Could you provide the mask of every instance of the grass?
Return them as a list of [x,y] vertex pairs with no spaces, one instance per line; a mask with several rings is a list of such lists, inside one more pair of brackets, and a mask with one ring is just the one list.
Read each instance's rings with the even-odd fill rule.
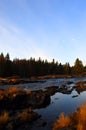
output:
[[19,117],[22,122],[26,122],[30,120],[31,118],[31,114],[27,112],[29,111],[25,110],[19,114]]
[[86,104],[85,104],[83,105],[82,105],[78,111],[78,121],[77,130],[86,130]]
[[17,114],[17,118],[21,121],[19,122],[25,123],[26,122],[27,123],[28,121],[28,124],[39,117],[39,115],[35,112],[30,109],[25,109],[23,110]]
[[59,118],[54,124],[53,130],[59,130],[57,129],[68,127],[70,123],[70,118],[64,115],[64,113],[61,113],[60,117],[59,115]]
[[3,112],[0,116],[0,129],[1,129],[6,126],[7,122],[8,122],[9,116],[8,112],[4,111],[6,112]]
[[10,87],[6,89],[7,97],[12,98],[14,98],[18,95],[26,94],[26,93],[23,89],[16,87]]
[[[15,87],[10,87],[5,90],[0,90],[0,100],[4,98],[4,97],[8,98],[9,96],[14,97],[17,95],[22,94],[26,94],[26,92],[22,89]],[[28,93],[29,93],[29,92],[28,91]]]
[[86,103],[84,104],[78,109],[76,109],[78,110],[69,116],[65,116],[64,113],[60,113],[62,114],[60,115],[58,120],[54,123],[53,128],[53,130],[64,130],[62,129],[69,130],[86,130]]
[[0,100],[3,99],[6,95],[6,93],[2,90],[0,90]]
[[24,90],[21,89],[16,87],[10,87],[6,89],[7,93],[10,94],[14,94],[17,93],[15,94],[24,93]]
[[0,130],[13,130],[18,128],[16,127],[20,127],[19,126],[27,124],[30,125],[31,121],[32,122],[39,117],[39,115],[31,109],[29,108],[30,109],[25,109],[16,111],[16,113],[12,113],[14,112],[10,111],[11,112],[7,111],[9,112],[5,111],[0,114]]

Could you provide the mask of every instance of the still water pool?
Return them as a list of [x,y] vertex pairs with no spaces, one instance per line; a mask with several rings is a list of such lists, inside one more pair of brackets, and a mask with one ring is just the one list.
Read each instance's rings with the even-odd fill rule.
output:
[[[81,92],[79,95],[75,89],[70,93],[72,94],[66,94],[60,93],[58,92],[54,94],[56,95],[51,96],[51,101],[50,105],[45,108],[34,110],[42,116],[41,118],[48,123],[47,124],[45,127],[41,128],[36,128],[39,130],[51,130],[52,125],[55,120],[56,122],[56,120],[63,111],[66,115],[68,115],[77,110],[77,108],[79,108],[82,104],[86,102],[86,91]],[[72,80],[75,84],[77,81],[86,80],[85,77],[83,80],[83,78],[81,79],[70,79],[71,82]],[[62,79],[58,82],[59,84],[57,85],[61,85],[67,81],[69,79],[65,80],[63,79],[62,81]],[[55,86],[55,81],[54,84]]]

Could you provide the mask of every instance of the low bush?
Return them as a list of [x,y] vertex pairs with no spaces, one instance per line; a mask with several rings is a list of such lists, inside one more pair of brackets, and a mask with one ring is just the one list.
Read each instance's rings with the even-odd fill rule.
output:
[[64,115],[64,113],[61,113],[60,117],[59,115],[59,118],[54,124],[53,130],[56,130],[61,128],[68,127],[70,123],[70,118]]
[[84,104],[78,109],[77,110],[77,111],[71,114],[69,117],[64,115],[64,113],[60,113],[62,114],[60,115],[58,120],[54,123],[53,128],[53,130],[65,130],[63,129],[68,130],[86,130],[86,104]]

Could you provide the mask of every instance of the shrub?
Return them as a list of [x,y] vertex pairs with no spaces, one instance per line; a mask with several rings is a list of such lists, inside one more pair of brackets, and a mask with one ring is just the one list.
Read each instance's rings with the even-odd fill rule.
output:
[[30,109],[24,109],[23,111],[19,112],[17,116],[21,123],[22,121],[22,123],[26,122],[30,123],[31,122],[39,117],[39,115],[35,112]]
[[78,121],[77,130],[86,130],[86,104],[85,104],[81,106],[78,111]]
[[67,130],[86,130],[86,104],[84,104],[78,109],[77,110],[77,111],[71,114],[69,117],[63,115],[65,114],[63,113],[62,112],[58,120],[54,123],[53,128],[53,130],[61,130],[59,129],[63,130],[61,129],[64,128]]
[[64,113],[60,113],[62,114],[60,115],[58,120],[56,121],[54,125],[53,130],[56,130],[62,128],[68,127],[70,123],[70,118],[64,115]]
[[30,112],[29,114],[28,111],[22,111],[24,112],[20,113],[19,118],[20,116],[21,121],[26,122],[30,120],[31,116]]

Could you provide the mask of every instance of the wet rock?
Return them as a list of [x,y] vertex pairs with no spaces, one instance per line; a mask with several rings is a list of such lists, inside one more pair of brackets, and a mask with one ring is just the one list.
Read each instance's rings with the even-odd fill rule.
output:
[[58,100],[60,98],[55,98],[55,100]]
[[51,86],[46,88],[47,92],[46,90],[47,94],[49,94],[51,96],[55,94],[57,92],[59,92],[65,94],[71,94],[71,93],[73,90],[73,88],[69,89],[66,85],[67,84],[63,84],[63,85],[59,87],[57,86]]
[[69,85],[70,85],[74,83],[75,82],[69,81],[68,81],[64,84]]
[[70,93],[74,90],[72,89],[69,90],[68,88],[62,86],[62,88],[61,86],[58,90],[58,92],[65,94],[72,94]]
[[47,92],[46,90],[46,92],[51,96],[55,94],[57,91],[58,93],[58,86],[48,86],[50,87],[46,87]]
[[27,102],[28,106],[30,106],[34,108],[40,108],[45,107],[50,104],[50,97],[45,91],[39,90],[37,91],[32,91],[31,94],[30,93],[27,97]]
[[73,95],[72,98],[78,97],[78,95]]
[[47,124],[47,122],[42,119],[38,119],[40,120],[36,121],[36,125],[39,127],[45,127]]
[[81,92],[86,91],[86,86],[85,81],[78,81],[74,87],[76,90],[79,95],[80,93]]

